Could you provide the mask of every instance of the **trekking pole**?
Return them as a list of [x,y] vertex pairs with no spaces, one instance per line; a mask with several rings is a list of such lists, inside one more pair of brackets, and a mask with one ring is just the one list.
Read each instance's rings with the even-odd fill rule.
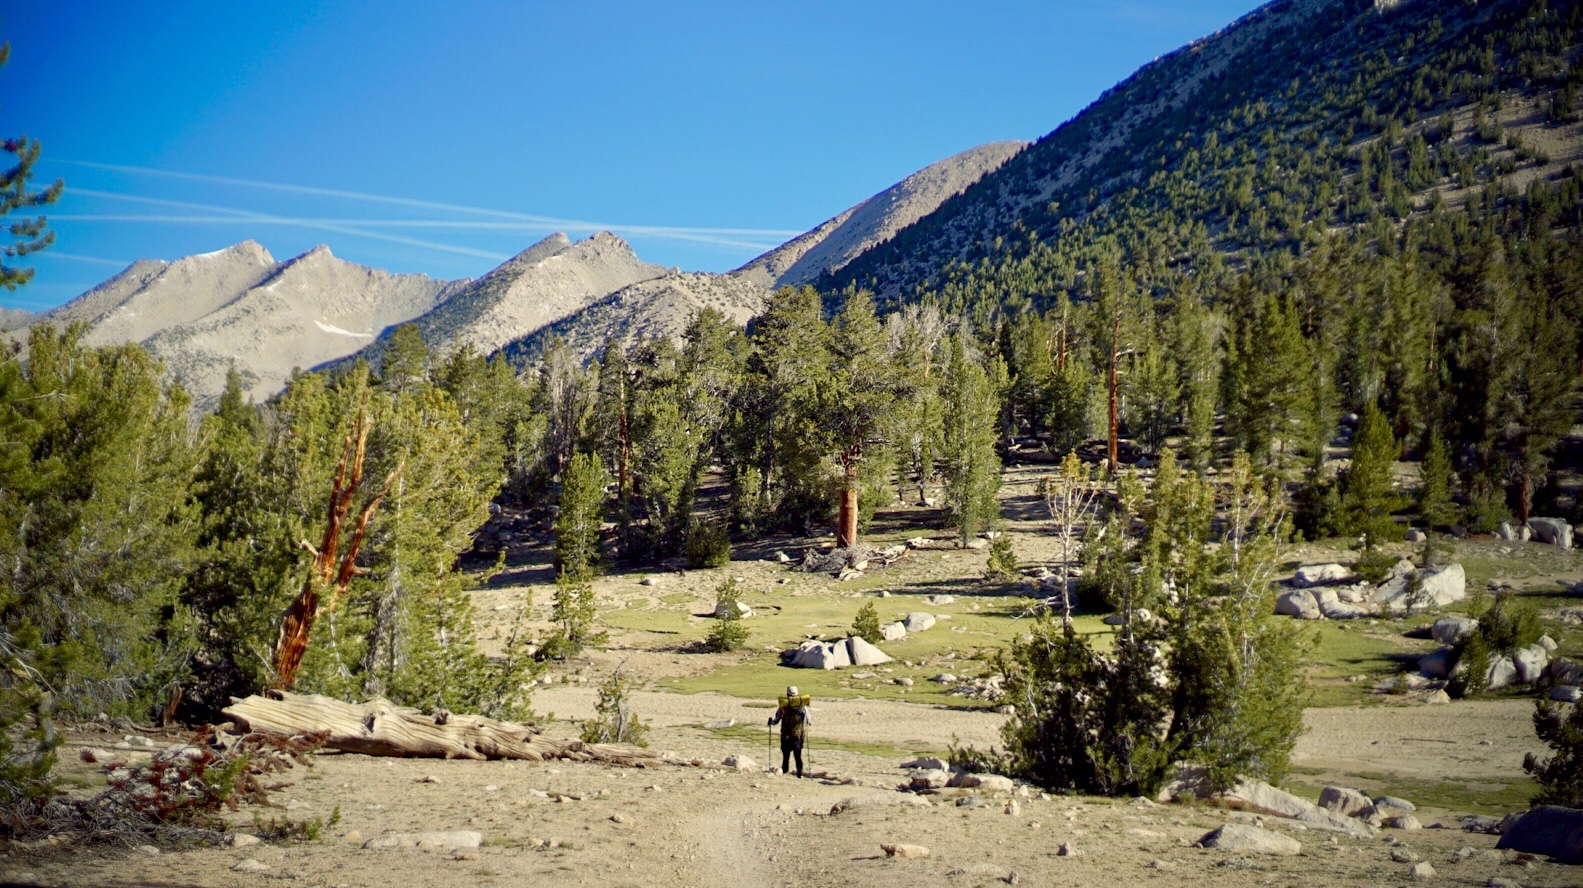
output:
[[773,758],[772,745],[772,727],[768,722],[766,725],[766,771],[772,767]]

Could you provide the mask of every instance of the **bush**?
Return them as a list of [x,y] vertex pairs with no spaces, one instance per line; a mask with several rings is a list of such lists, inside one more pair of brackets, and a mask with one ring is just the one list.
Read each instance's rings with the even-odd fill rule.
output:
[[726,652],[738,650],[746,644],[750,634],[749,629],[743,624],[741,615],[736,606],[741,599],[734,579],[727,579],[717,590],[717,617],[715,623],[705,638],[705,646],[712,652]]
[[1532,752],[1525,755],[1523,768],[1540,786],[1540,792],[1531,799],[1533,805],[1557,805],[1572,808],[1583,808],[1583,705],[1572,705],[1570,714],[1563,718],[1559,707],[1546,701],[1538,701],[1533,718],[1535,731],[1538,737],[1555,751],[1554,755],[1541,762]]
[[1353,566],[1354,571],[1362,578],[1372,584],[1379,584],[1384,580],[1398,560],[1394,557],[1379,549],[1367,549],[1359,555]]
[[883,640],[877,610],[872,602],[866,602],[859,610],[852,625],[853,634],[872,644],[878,644]]
[[729,535],[723,524],[712,522],[697,522],[691,526],[684,548],[684,557],[688,566],[695,569],[721,567],[729,564],[731,556],[731,547]]
[[629,686],[623,672],[624,660],[599,687],[596,705],[596,717],[584,725],[581,735],[582,741],[588,743],[621,743],[646,747],[648,726],[641,721],[631,706]]
[[986,569],[986,580],[1004,582],[1014,579],[1018,576],[1018,561],[1009,534],[1000,531],[991,538]]
[[1542,635],[1542,627],[1536,614],[1528,607],[1516,604],[1505,598],[1500,599],[1486,612],[1479,614],[1480,600],[1475,598],[1469,611],[1479,619],[1478,627],[1458,645],[1456,651],[1456,662],[1459,668],[1449,690],[1460,696],[1472,695],[1484,690],[1486,676],[1491,660],[1511,650],[1533,644]]
[[559,626],[538,650],[538,658],[563,660],[578,655],[585,646],[603,644],[607,639],[606,633],[594,629],[597,612],[591,578],[585,573],[563,571],[557,578],[551,617]]

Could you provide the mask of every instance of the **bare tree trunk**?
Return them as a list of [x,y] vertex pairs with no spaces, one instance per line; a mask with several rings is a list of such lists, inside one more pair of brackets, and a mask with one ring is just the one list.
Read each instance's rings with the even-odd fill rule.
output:
[[1108,441],[1107,453],[1110,472],[1115,473],[1119,468],[1119,417],[1118,400],[1119,378],[1119,337],[1121,316],[1118,299],[1113,325],[1113,335],[1109,366]]
[[353,498],[362,478],[367,436],[371,428],[361,409],[345,442],[328,503],[325,531],[319,548],[304,540],[299,544],[314,556],[313,564],[300,592],[283,615],[274,652],[275,687],[285,691],[293,686],[320,610],[322,593],[329,590],[332,606],[344,595],[355,576],[366,571],[355,563],[370,519],[403,469],[400,465],[388,475],[378,493],[359,510],[352,536],[343,555],[339,553],[341,531],[350,512]]
[[849,548],[858,542],[858,503],[859,493],[855,465],[847,469],[841,495],[836,544],[838,548]]

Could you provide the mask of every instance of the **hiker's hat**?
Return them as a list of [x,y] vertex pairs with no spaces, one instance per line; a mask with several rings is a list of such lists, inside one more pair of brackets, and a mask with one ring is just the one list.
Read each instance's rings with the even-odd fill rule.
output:
[[793,685],[794,686],[788,686],[786,690],[786,696],[791,697],[799,696],[799,691],[797,687]]

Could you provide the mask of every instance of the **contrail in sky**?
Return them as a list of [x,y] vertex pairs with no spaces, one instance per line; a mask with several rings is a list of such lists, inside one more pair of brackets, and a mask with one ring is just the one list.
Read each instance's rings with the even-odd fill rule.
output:
[[794,230],[628,225],[551,217],[446,203],[309,186],[296,185],[87,161],[57,159],[55,162],[111,171],[167,177],[318,196],[333,197],[417,208],[475,214],[546,226],[552,230],[564,228],[619,231],[656,237],[755,247],[761,245],[718,240],[719,235],[776,238],[794,237],[804,232]]
[[[329,231],[430,249],[480,257],[503,262],[510,255],[368,231],[355,227],[309,220],[296,220],[288,222],[281,217],[237,209],[107,192],[92,189],[78,188],[72,191],[79,195],[107,198],[226,214],[222,219],[228,222],[249,222],[257,224],[293,224],[312,229]],[[140,217],[143,221],[162,220],[162,216]],[[53,218],[72,218],[63,214],[57,214]]]
[[63,259],[80,262],[115,266],[123,268],[132,264],[131,262],[101,257],[90,256],[59,251],[51,247],[45,252],[36,255],[57,259]]

